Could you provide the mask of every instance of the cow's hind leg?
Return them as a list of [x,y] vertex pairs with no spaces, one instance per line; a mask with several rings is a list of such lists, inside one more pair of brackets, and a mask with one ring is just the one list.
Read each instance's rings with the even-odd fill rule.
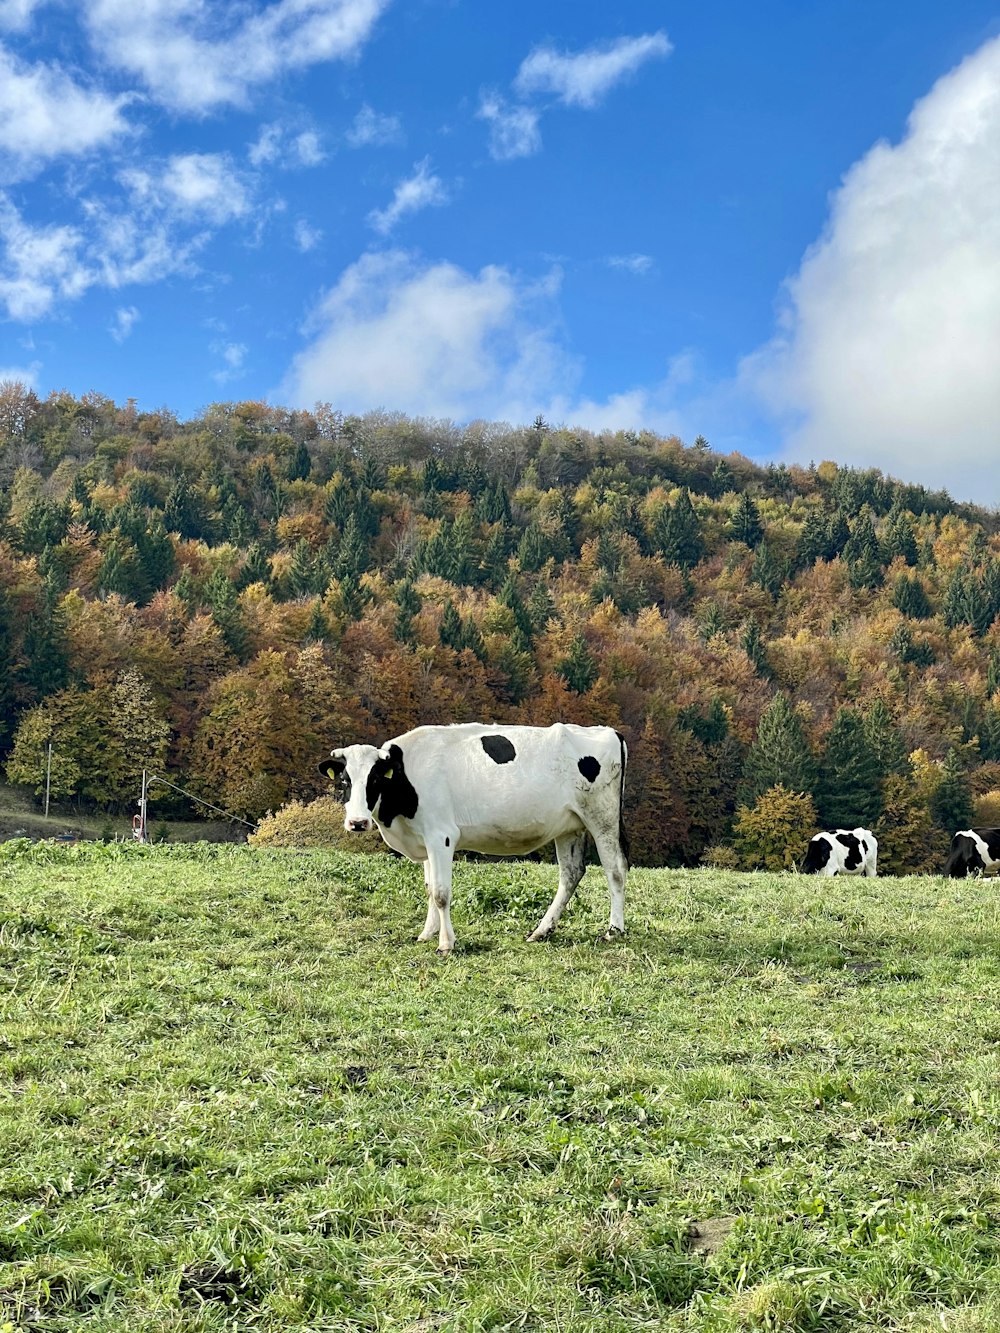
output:
[[624,911],[625,885],[628,867],[628,862],[616,832],[593,833],[599,858],[608,882],[610,897],[609,925],[605,938],[610,939],[616,934],[624,932]]
[[425,886],[428,902],[427,913],[424,926],[417,938],[418,942],[429,942],[439,933],[439,913],[434,898],[431,879],[430,860],[426,858],[423,863],[423,870]]
[[537,927],[527,937],[530,942],[546,939],[553,931],[562,913],[582,879],[586,868],[586,834],[582,831],[575,834],[566,835],[555,840],[556,853],[559,865],[559,882],[555,896]]

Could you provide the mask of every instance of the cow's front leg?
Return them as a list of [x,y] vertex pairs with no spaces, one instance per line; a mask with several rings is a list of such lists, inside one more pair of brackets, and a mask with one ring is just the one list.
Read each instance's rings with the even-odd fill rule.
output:
[[443,835],[432,841],[428,839],[427,858],[427,871],[430,896],[429,904],[436,909],[438,917],[438,955],[447,955],[453,950],[455,939],[450,916],[450,908],[455,835]]
[[428,902],[426,919],[422,930],[417,938],[418,942],[429,942],[437,935],[439,928],[439,912],[434,898],[429,857],[423,861],[423,871],[425,886]]

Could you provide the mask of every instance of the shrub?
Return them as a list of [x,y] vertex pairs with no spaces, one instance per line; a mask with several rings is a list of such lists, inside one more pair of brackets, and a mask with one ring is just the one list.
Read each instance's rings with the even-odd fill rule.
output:
[[732,846],[719,844],[706,848],[700,858],[701,864],[719,870],[736,870],[740,868],[740,857]]
[[974,798],[975,820],[974,818],[974,827],[1000,827],[1000,790],[994,789]]
[[789,791],[780,783],[763,792],[752,809],[740,806],[734,828],[734,846],[743,869],[760,869],[775,871],[795,869],[803,858],[810,838],[816,829],[816,816],[812,798],[808,795]]
[[343,807],[330,796],[323,796],[307,804],[295,799],[274,813],[264,817],[247,840],[249,844],[259,847],[324,847],[355,852],[370,852],[384,849],[384,844],[376,829],[364,834],[346,832],[343,827]]

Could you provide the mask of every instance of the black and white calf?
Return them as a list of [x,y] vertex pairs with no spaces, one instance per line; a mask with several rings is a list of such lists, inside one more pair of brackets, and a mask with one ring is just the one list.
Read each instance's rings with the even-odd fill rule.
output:
[[959,830],[953,837],[949,853],[944,869],[944,874],[949,877],[960,878],[983,873],[993,873],[1000,869],[1000,829],[994,828]]
[[853,830],[836,830],[820,832],[810,840],[802,867],[802,873],[813,873],[829,877],[838,874],[876,876],[878,842],[869,830],[861,827]]
[[366,744],[334,749],[319,770],[344,786],[345,830],[363,832],[375,824],[388,846],[423,865],[429,907],[419,941],[438,939],[439,953],[449,953],[455,944],[450,912],[453,859],[459,849],[499,855],[524,855],[554,840],[559,867],[559,885],[550,905],[529,940],[547,938],[585,873],[586,834],[593,838],[611,893],[609,933],[624,931],[624,891],[628,863],[622,811],[627,752],[624,739],[610,727],[558,724],[548,727],[467,724],[417,727],[377,748]]

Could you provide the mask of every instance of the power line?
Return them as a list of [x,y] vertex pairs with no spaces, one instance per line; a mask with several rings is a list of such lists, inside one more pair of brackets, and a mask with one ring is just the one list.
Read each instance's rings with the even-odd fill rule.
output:
[[240,823],[252,829],[256,828],[256,825],[230,812],[209,803],[162,777],[154,775],[148,781],[147,788],[154,783],[163,784],[184,795],[189,799],[229,819]]

